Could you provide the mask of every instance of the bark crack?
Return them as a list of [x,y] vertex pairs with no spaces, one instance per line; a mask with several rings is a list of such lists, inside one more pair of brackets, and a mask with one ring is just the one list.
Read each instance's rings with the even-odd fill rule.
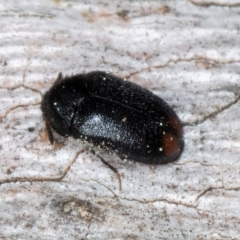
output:
[[0,185],[2,185],[8,183],[25,182],[46,182],[44,181],[51,182],[60,182],[67,174],[71,167],[77,159],[80,154],[86,150],[81,150],[79,151],[78,151],[73,159],[68,163],[67,167],[66,167],[61,175],[55,177],[47,176],[28,177],[18,177],[8,178],[0,180]]
[[229,8],[235,7],[239,7],[240,5],[240,3],[221,3],[213,1],[209,2],[205,2],[205,1],[200,2],[195,0],[189,0],[192,4],[203,7],[217,6],[226,7],[231,7]]
[[199,61],[203,61],[214,64],[218,64],[222,65],[227,64],[240,63],[240,59],[230,60],[231,59],[223,61],[216,59],[213,58],[213,59],[200,56],[195,55],[197,56],[187,58],[177,57],[179,58],[171,59],[171,58],[164,64],[155,65],[146,67],[139,70],[131,73],[125,76],[126,79],[128,79],[134,75],[147,71],[149,71],[152,69],[160,68],[164,68],[168,66],[169,64],[173,63],[186,62]]
[[229,109],[230,107],[234,105],[239,101],[240,97],[240,96],[237,96],[235,100],[229,103],[217,110],[205,116],[200,119],[193,122],[190,122],[186,123],[188,122],[183,123],[183,126],[195,126],[200,124],[204,122],[209,119],[214,117],[220,113],[221,113],[225,110]]

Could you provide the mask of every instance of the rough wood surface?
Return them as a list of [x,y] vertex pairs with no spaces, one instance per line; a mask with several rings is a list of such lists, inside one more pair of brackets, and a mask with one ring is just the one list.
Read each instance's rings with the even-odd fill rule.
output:
[[[240,191],[240,78],[240,34],[239,1],[200,1],[195,0],[159,1],[56,1],[39,0],[33,1],[14,1],[0,0],[0,133],[0,239],[167,239],[240,239],[240,211],[239,207]],[[91,71],[104,70],[125,78],[149,89],[169,103],[175,110],[184,124],[185,140],[185,149],[179,160],[171,164],[153,167],[137,163],[125,163],[114,156],[103,156],[121,173],[123,191],[119,192],[117,180],[113,172],[104,166],[98,158],[87,152],[82,144],[71,139],[64,141],[56,136],[63,143],[53,146],[49,145],[47,140],[40,108],[42,94],[49,88],[60,71],[65,75]]]

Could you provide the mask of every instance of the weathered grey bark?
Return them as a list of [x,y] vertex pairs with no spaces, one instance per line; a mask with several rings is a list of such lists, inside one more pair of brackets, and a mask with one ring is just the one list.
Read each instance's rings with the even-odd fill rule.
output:
[[[8,1],[0,0],[0,101],[0,239],[240,239],[240,212],[239,208],[240,190],[240,122],[240,82],[239,78],[240,68],[240,23],[238,1],[219,1],[220,7],[216,1],[96,1],[92,0],[85,3],[81,1]],[[41,96],[50,87],[58,73],[69,74],[87,72],[94,70],[108,71],[137,83],[159,95],[173,107],[184,123],[185,141],[185,149],[179,160],[171,164],[153,167],[137,163],[124,163],[115,156],[104,156],[111,164],[117,168],[122,177],[123,191],[119,192],[116,176],[100,162],[98,158],[87,152],[82,144],[71,139],[64,141],[62,146],[52,146],[48,144],[40,109]],[[227,8],[228,4],[235,7]]]

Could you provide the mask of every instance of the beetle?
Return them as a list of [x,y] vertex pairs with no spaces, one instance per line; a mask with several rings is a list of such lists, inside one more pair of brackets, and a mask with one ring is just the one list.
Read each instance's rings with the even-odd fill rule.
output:
[[85,74],[80,74],[63,77],[61,73],[58,75],[57,79],[53,85],[43,96],[41,107],[46,124],[50,142],[53,143],[52,129],[60,135],[64,137],[71,137],[85,141],[93,145],[95,149],[99,148],[104,151],[110,152],[114,152],[122,159],[128,159],[147,164],[160,164],[172,162],[178,158],[182,151],[184,143],[183,138],[183,131],[181,121],[171,107],[163,100],[149,91],[131,82],[122,79],[113,75],[100,71],[96,71]]

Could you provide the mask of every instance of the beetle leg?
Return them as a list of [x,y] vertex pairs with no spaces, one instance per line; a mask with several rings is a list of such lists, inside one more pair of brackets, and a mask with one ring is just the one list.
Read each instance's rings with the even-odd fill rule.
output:
[[50,144],[53,144],[54,142],[53,134],[49,123],[46,119],[45,122],[45,124],[46,130]]
[[122,190],[121,177],[117,169],[115,168],[103,159],[103,158],[98,155],[95,156],[99,157],[103,164],[104,164],[115,173],[118,179],[119,183],[119,189],[121,193]]

